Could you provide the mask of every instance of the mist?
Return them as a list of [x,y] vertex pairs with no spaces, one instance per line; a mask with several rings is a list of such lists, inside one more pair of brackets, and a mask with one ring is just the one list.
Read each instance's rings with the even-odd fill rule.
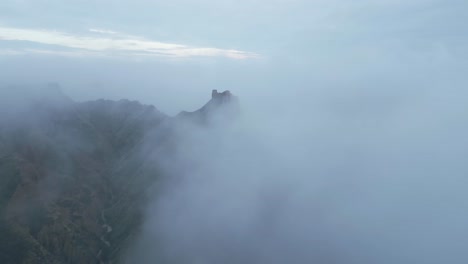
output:
[[[197,4],[181,0],[171,4],[160,1],[118,1],[114,3],[75,3],[78,11],[65,18],[66,4],[42,1],[43,5],[26,1],[5,1],[0,8],[0,42],[0,89],[14,89],[15,85],[40,86],[50,82],[59,83],[65,93],[78,102],[102,98],[116,100],[126,98],[155,106],[172,117],[183,110],[194,111],[208,101],[211,90],[229,90],[239,98],[241,111],[237,119],[225,120],[219,115],[207,126],[174,121],[175,151],[161,155],[160,149],[151,150],[159,131],[145,138],[143,150],[134,159],[151,160],[164,171],[165,177],[152,185],[143,212],[143,224],[133,244],[127,250],[124,263],[178,263],[182,264],[253,263],[327,263],[342,264],[467,263],[468,228],[467,159],[468,149],[467,66],[466,2],[460,1],[384,1],[377,3],[370,1],[237,1],[201,1]],[[191,51],[203,49],[204,53],[164,54],[146,46],[130,51],[114,40],[144,41],[153,45],[176,43]],[[44,41],[11,34],[22,30],[59,33],[74,39],[76,43]],[[22,98],[9,99],[0,106],[0,117],[16,118],[12,112]],[[109,42],[109,47],[79,47],[81,38]],[[37,17],[31,12],[39,8],[49,16]],[[89,10],[87,17],[78,10]]]
[[181,136],[179,150],[167,165],[169,171],[177,171],[177,181],[169,183],[162,193],[156,194],[153,203],[149,206],[144,230],[133,259],[129,263],[149,263],[162,257],[169,263],[438,263],[446,262],[463,263],[467,260],[464,250],[467,234],[468,206],[465,189],[467,185],[465,156],[468,142],[463,136],[467,131],[463,91],[453,88],[442,91],[429,88],[423,92],[415,93],[410,86],[385,93],[357,89],[351,93],[338,95],[329,90],[316,94],[305,103],[303,99],[295,96],[283,97],[281,107],[264,110],[270,98],[257,97],[242,105],[242,115],[236,122],[216,125],[210,128],[191,128]]

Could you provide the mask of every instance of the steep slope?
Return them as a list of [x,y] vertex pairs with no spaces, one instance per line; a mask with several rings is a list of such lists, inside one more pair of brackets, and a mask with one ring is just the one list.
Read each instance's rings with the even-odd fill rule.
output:
[[[77,104],[62,94],[54,86],[48,95],[34,98],[18,111],[1,117],[0,140],[0,263],[117,263],[139,229],[147,191],[166,175],[158,163],[177,144],[172,127],[182,119],[168,117],[153,107],[126,100],[116,101],[100,100]],[[226,97],[214,98],[199,111],[184,116],[184,120],[207,120],[210,112],[215,112],[216,105],[221,106]]]

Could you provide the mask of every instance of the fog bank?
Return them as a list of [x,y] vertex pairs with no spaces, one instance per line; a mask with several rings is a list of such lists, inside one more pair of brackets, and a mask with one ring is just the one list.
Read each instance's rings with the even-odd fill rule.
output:
[[156,259],[163,259],[168,263],[438,263],[446,262],[461,263],[468,261],[463,249],[467,242],[468,205],[465,191],[468,181],[465,176],[468,170],[465,159],[468,142],[463,135],[467,133],[466,110],[461,90],[454,88],[443,90],[429,89],[424,93],[416,93],[409,88],[374,95],[371,91],[358,95],[354,93],[337,95],[324,90],[306,103],[299,97],[284,97],[280,109],[269,108],[270,112],[264,112],[269,97],[257,97],[254,104],[243,104],[242,116],[234,123],[229,122],[208,128],[193,127],[179,139],[179,152],[167,162],[168,170],[177,169],[177,181],[171,181],[163,192],[155,195],[154,201],[148,210],[145,226],[134,257],[141,263],[151,263]]

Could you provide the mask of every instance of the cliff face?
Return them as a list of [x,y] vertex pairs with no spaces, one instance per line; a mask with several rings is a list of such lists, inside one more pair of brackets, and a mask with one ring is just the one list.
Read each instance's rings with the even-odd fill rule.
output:
[[[151,106],[125,100],[116,102],[103,100],[81,103],[62,98],[51,100],[42,99],[28,105],[23,112],[1,117],[0,137],[0,263],[117,263],[138,230],[148,188],[157,184],[158,180],[165,176],[157,161],[172,150],[176,141],[173,137],[174,118],[168,117]],[[226,96],[216,94],[206,106],[191,115],[185,115],[184,119],[190,118],[207,120],[214,108],[225,105]]]

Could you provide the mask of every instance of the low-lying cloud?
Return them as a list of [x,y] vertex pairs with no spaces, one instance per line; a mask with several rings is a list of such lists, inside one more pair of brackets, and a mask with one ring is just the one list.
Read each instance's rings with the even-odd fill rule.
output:
[[[243,106],[243,116],[236,122],[206,129],[192,127],[177,140],[180,150],[175,157],[168,158],[168,170],[177,176],[166,186],[149,207],[141,239],[135,246],[135,253],[127,263],[224,263],[228,264],[249,263],[262,264],[289,263],[346,264],[466,263],[467,222],[466,177],[467,168],[465,160],[467,143],[463,136],[467,131],[463,101],[455,96],[465,94],[456,88],[448,88],[444,91],[421,92],[415,95],[403,90],[395,91],[391,96],[370,94],[367,101],[358,96],[348,95],[336,102],[330,102],[331,92],[321,89],[322,93],[305,104],[296,98],[292,101],[284,99],[283,104],[288,107],[278,113],[274,111],[261,114],[268,98],[256,99],[257,105]],[[336,103],[340,104],[342,111],[336,111]]]

